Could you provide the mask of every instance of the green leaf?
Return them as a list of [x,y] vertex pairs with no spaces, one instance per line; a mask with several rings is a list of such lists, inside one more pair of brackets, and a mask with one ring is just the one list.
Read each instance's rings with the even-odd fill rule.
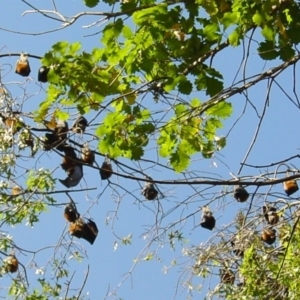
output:
[[172,134],[167,131],[163,129],[161,132],[161,134],[159,137],[157,143],[159,147],[160,145],[159,152],[162,157],[167,157],[172,153],[174,148],[177,143],[177,136],[174,134]]
[[65,41],[60,41],[62,42],[59,42],[53,45],[52,48],[53,50],[62,54],[64,54],[69,45],[69,43]]
[[[116,38],[118,38],[122,32],[124,24],[123,23],[122,18],[121,20],[120,18],[116,20],[116,22],[108,24],[104,29],[103,31],[103,35],[102,40],[103,44],[108,45],[112,42],[114,42]],[[114,52],[116,55],[116,50],[112,48],[110,49],[115,51]]]
[[236,24],[238,20],[238,14],[235,12],[229,12],[225,13],[222,19],[221,20],[221,21],[225,28],[226,29],[232,25]]
[[178,89],[180,93],[187,95],[189,95],[192,91],[193,87],[192,83],[185,78],[185,80],[181,80],[178,85]]
[[264,41],[266,42],[261,42],[258,48],[258,53],[261,58],[265,60],[271,60],[276,59],[279,55],[279,54],[277,50],[275,50],[274,43],[270,41]]
[[265,25],[262,30],[262,32],[261,30],[262,34],[266,39],[266,40],[270,41],[274,41],[275,37],[275,33],[273,29],[274,28],[272,28],[267,25]]
[[177,117],[179,117],[184,114],[185,114],[187,109],[185,105],[183,104],[179,104],[175,106],[175,113]]
[[256,12],[252,18],[253,22],[257,25],[260,26],[262,22],[263,23],[264,22],[264,18],[263,15],[258,12]]
[[224,101],[223,101],[214,105],[206,111],[207,116],[208,115],[211,115],[216,117],[225,118],[229,117],[232,113],[232,104]]
[[69,119],[69,114],[63,111],[59,110],[58,109],[55,113],[56,117],[61,120],[65,121]]
[[176,172],[180,172],[186,169],[188,166],[190,162],[190,156],[186,154],[186,149],[181,145],[179,145],[174,153],[171,154],[170,161],[171,165],[174,169]]
[[216,41],[220,40],[221,36],[219,32],[219,27],[217,23],[213,23],[204,27],[203,32],[205,34],[208,41]]
[[287,61],[291,59],[295,54],[295,50],[293,49],[291,45],[288,44],[283,47],[281,47],[279,51],[279,55],[282,60]]
[[124,38],[129,39],[133,36],[133,34],[131,28],[128,26],[124,26],[122,31]]
[[133,14],[133,21],[138,25],[143,25],[144,23],[148,23],[147,24],[152,21],[159,19],[163,20],[163,19],[167,20],[168,13],[167,8],[167,4],[160,4],[158,5],[138,11]]
[[199,99],[195,98],[193,98],[190,103],[191,107],[196,108],[197,108],[201,105],[201,101]]
[[234,46],[238,46],[240,42],[240,34],[235,30],[229,35],[228,40],[230,44],[230,45]]
[[74,54],[80,50],[81,48],[81,43],[77,42],[70,45],[70,51],[69,53],[74,55]]
[[96,6],[100,1],[101,0],[83,0],[86,6],[91,8]]
[[223,88],[223,82],[215,78],[207,77],[206,78],[206,82],[207,86],[206,93],[212,97],[213,96],[220,92]]

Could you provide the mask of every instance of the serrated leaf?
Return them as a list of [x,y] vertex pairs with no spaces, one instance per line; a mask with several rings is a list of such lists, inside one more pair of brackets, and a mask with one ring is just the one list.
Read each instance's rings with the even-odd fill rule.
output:
[[144,9],[140,11],[135,12],[133,15],[133,20],[137,25],[141,25],[145,22],[148,23],[150,19],[151,20],[159,18],[167,17],[168,12],[167,9],[167,4],[159,4],[161,5],[156,5],[152,7]]
[[223,101],[216,104],[207,110],[206,113],[207,115],[211,115],[216,117],[225,118],[229,117],[232,113],[232,104],[224,101]]
[[259,47],[258,48],[258,53],[261,58],[265,60],[272,60],[277,58],[279,54],[277,50],[275,50],[274,43],[270,41],[264,41],[266,42],[261,42]]
[[60,41],[62,42],[55,43],[52,47],[52,48],[54,51],[62,53],[62,54],[65,53],[66,48],[69,46],[69,43],[65,41]]
[[185,149],[181,149],[183,148],[179,145],[174,153],[171,154],[170,159],[170,163],[173,168],[176,172],[181,172],[185,170],[188,166],[190,162],[190,156],[186,154],[186,153]]
[[158,138],[157,143],[160,147],[159,148],[159,152],[160,156],[165,157],[167,157],[172,153],[175,146],[177,142],[177,140],[174,135],[169,134],[169,133],[163,130],[161,133],[160,137]]
[[[117,19],[116,22],[108,24],[104,29],[103,31],[102,42],[106,45],[115,40],[121,34],[124,25],[122,19]],[[110,57],[112,54],[113,53],[110,53]],[[110,49],[113,50],[113,49],[114,48]],[[116,51],[112,52],[115,53],[115,52]]]
[[143,156],[144,152],[143,148],[141,147],[139,147],[135,145],[131,148],[131,152],[129,157],[133,160],[138,160]]
[[206,80],[207,87],[206,92],[208,95],[212,97],[213,96],[220,92],[223,88],[223,82],[215,78],[207,77]]
[[295,54],[295,50],[290,46],[292,45],[288,45],[287,43],[287,45],[281,48],[280,47],[279,54],[280,58],[285,61],[287,61],[291,59]]
[[178,89],[180,93],[187,95],[188,95],[192,92],[193,86],[191,82],[187,80],[181,80],[178,85]]

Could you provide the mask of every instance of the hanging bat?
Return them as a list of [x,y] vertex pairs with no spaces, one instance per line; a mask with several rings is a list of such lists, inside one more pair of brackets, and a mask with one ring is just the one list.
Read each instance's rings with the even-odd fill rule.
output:
[[21,52],[19,60],[16,62],[15,73],[16,73],[24,77],[30,76],[29,75],[31,71],[28,59],[28,54],[26,53]]
[[155,189],[154,184],[150,182],[146,182],[146,183],[143,189],[142,193],[145,197],[148,200],[152,200],[156,199],[158,195],[158,191]]
[[283,187],[285,192],[287,196],[289,196],[293,194],[298,191],[299,188],[298,187],[296,180],[291,180],[283,182]]
[[46,133],[45,135],[45,139],[43,142],[45,151],[48,151],[54,148],[55,148],[60,151],[64,151],[67,144],[66,145],[67,134],[69,130],[67,122],[59,120],[60,121],[52,120],[50,121],[45,121],[45,126],[49,129],[53,131],[52,133]]
[[112,174],[111,171],[112,173],[112,166],[108,159],[109,158],[106,158],[101,167],[100,171],[100,175],[102,180],[106,180],[110,178]]
[[18,261],[14,254],[11,254],[10,256],[9,254],[5,260],[4,259],[5,267],[6,272],[15,273],[18,269],[19,262]]
[[67,178],[63,180],[61,179],[58,180],[62,183],[62,184],[68,188],[73,187],[78,185],[80,181],[83,176],[83,169],[82,164],[78,163],[74,168],[68,170],[67,173],[68,174]]
[[73,203],[70,203],[66,205],[64,211],[64,216],[66,220],[72,223],[74,223],[78,218],[79,220],[80,215],[77,210]]
[[61,140],[65,140],[69,131],[68,123],[66,121],[58,120],[56,122],[56,126],[54,130],[55,135],[57,135]]
[[[46,133],[45,135],[45,139],[43,141],[43,149],[46,151],[48,151],[56,147],[60,142],[59,138],[53,133]],[[57,150],[62,149],[58,146]],[[63,150],[59,150],[61,151]]]
[[64,171],[69,172],[77,165],[80,164],[76,155],[75,150],[74,148],[69,145],[64,145],[63,148],[65,155],[63,158],[63,162],[62,162],[61,166]]
[[266,228],[265,228],[262,233],[261,235],[261,239],[266,243],[270,245],[274,243],[276,239],[276,231],[274,229]]
[[78,185],[78,184],[83,176],[83,168],[82,164],[78,159],[75,152],[75,149],[69,145],[65,145],[64,148],[65,156],[63,157],[63,161],[61,165],[62,169],[66,171],[68,175],[66,179],[63,180],[61,179],[58,180],[65,186],[69,188]]
[[270,205],[266,205],[268,206],[263,206],[263,214],[268,224],[273,225],[277,224],[279,220],[279,216],[276,211],[276,208]]
[[47,77],[49,70],[49,68],[45,66],[41,66],[39,69],[38,74],[38,81],[44,83],[46,83],[48,81]]
[[205,228],[206,229],[212,230],[215,226],[216,222],[214,217],[208,206],[206,206],[202,208],[203,210],[202,218],[202,222],[200,223],[201,227]]
[[244,202],[248,199],[249,195],[249,194],[246,190],[246,189],[239,185],[240,186],[235,186],[234,189],[234,198],[239,202]]
[[95,161],[95,155],[93,151],[91,150],[90,149],[88,143],[84,143],[82,150],[82,161],[87,164],[92,165]]
[[79,116],[74,122],[71,129],[72,129],[72,131],[76,133],[80,133],[82,134],[84,133],[87,126],[88,126],[88,122],[87,119],[82,116]]
[[98,234],[98,229],[96,223],[89,219],[87,223],[81,218],[78,218],[75,222],[70,224],[69,231],[71,235],[76,237],[78,238],[82,238],[86,240],[91,244],[93,244]]

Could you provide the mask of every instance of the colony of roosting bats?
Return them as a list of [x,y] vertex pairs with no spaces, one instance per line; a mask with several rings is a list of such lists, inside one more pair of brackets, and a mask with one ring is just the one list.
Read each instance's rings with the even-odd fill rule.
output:
[[[78,185],[83,176],[83,165],[93,165],[95,162],[95,152],[89,148],[88,143],[84,143],[81,147],[81,156],[77,157],[77,149],[68,143],[68,134],[71,132],[82,135],[85,131],[89,124],[87,120],[84,116],[79,116],[75,121],[70,129],[68,123],[64,121],[53,119],[49,121],[43,121],[48,132],[45,134],[44,138],[40,140],[45,151],[55,150],[62,153],[63,158],[61,165],[62,169],[67,173],[67,178],[58,180],[66,187],[70,188]],[[80,215],[73,200],[64,208],[64,216],[67,221],[70,222],[69,233],[73,236],[87,240],[91,244],[93,244],[98,234],[98,229],[96,223],[90,219],[84,220]],[[18,118],[17,114],[6,114],[0,113],[0,118],[7,127],[12,129],[13,135],[27,126]],[[15,73],[25,77],[29,76],[31,70],[27,54],[22,52],[16,63]],[[100,176],[102,180],[108,180],[112,175],[113,171],[110,159],[107,156],[99,169]],[[142,193],[148,201],[157,199],[158,193],[153,183],[149,181],[145,183]],[[4,260],[6,272],[15,273],[18,269],[19,263],[13,252]],[[45,66],[41,66],[38,71],[38,81],[44,83],[48,82],[48,76],[49,68]],[[31,148],[33,154],[34,143],[33,139],[30,133],[24,143]],[[14,187],[12,191],[13,195],[18,195],[22,190],[18,187]]]

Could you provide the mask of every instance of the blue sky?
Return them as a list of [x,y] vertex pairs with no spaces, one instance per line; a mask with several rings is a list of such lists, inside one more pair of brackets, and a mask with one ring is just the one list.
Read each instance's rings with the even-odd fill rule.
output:
[[[182,249],[217,239],[221,235],[221,231],[231,223],[237,210],[247,211],[249,203],[237,204],[230,194],[232,187],[211,187],[206,191],[207,186],[182,186],[158,185],[165,196],[159,203],[146,201],[141,194],[142,183],[114,176],[111,185],[107,187],[107,182],[101,181],[97,170],[84,168],[84,177],[78,189],[88,187],[95,188],[95,190],[71,194],[81,214],[96,221],[99,229],[99,234],[93,246],[85,241],[74,239],[68,252],[71,238],[67,232],[67,224],[62,216],[64,203],[69,202],[65,194],[58,194],[54,196],[59,205],[49,208],[49,212],[42,214],[39,222],[32,228],[24,225],[13,228],[5,228],[15,239],[16,244],[25,249],[35,251],[42,249],[35,254],[16,252],[19,259],[26,267],[28,277],[31,281],[37,278],[36,270],[47,265],[47,274],[51,274],[51,266],[49,262],[51,258],[67,259],[70,269],[70,278],[73,273],[71,288],[80,288],[89,265],[89,276],[83,292],[90,299],[142,299],[146,300],[187,299],[189,295],[186,290],[182,291],[181,282],[189,279],[189,268],[193,262],[187,257],[182,257]],[[101,47],[100,39],[101,33],[88,37],[83,36],[101,31],[103,27],[81,28],[95,21],[96,17],[83,17],[68,28],[45,34],[41,32],[61,28],[60,23],[32,13],[22,14],[30,8],[20,0],[10,0],[1,4],[0,16],[1,50],[0,54],[25,52],[42,56],[58,41],[81,42],[84,50],[89,51],[95,47]],[[206,160],[197,155],[189,168],[189,177],[196,173],[196,178],[208,177],[216,179],[231,179],[230,172],[236,175],[254,136],[266,100],[268,84],[265,80],[248,91],[248,102],[245,101],[245,95],[237,94],[228,100],[233,104],[234,114],[225,124],[219,135],[228,135],[227,146],[212,159]],[[297,123],[299,115],[299,107],[295,106],[274,83],[271,88],[267,110],[258,137],[246,162],[255,165],[266,165],[298,154],[299,134]],[[17,100],[27,99],[24,104],[23,111],[34,111],[45,97],[46,84],[37,83],[37,71],[41,64],[38,60],[30,59],[32,72],[28,80],[13,73],[16,57],[5,57],[0,59],[2,81]],[[213,65],[223,73],[226,88],[232,83],[241,63],[243,67],[243,46],[227,49],[214,58]],[[60,168],[61,158],[54,152],[46,153],[38,152],[35,157],[35,161],[24,159],[19,164],[29,169],[44,167],[54,170],[54,178],[65,178],[65,173]],[[245,64],[246,77],[257,74],[279,64],[278,60],[264,63],[258,56],[256,43],[252,42],[249,51],[249,57]],[[124,163],[147,169],[147,174],[158,180],[169,180],[182,179],[183,176],[150,163],[131,163],[124,159],[120,159]],[[213,200],[210,206],[217,220],[216,228],[211,232],[198,226],[201,214],[199,207],[206,204]],[[78,0],[70,1],[62,0],[56,3],[58,11],[64,15],[71,16],[81,11],[90,11]],[[173,223],[174,230],[182,230],[185,239],[183,243],[176,243],[175,251],[165,242],[163,230]],[[292,67],[276,78],[284,90],[293,98],[293,76]],[[258,196],[253,199],[254,214],[258,215],[263,204],[268,198],[264,195],[269,188],[260,188]],[[256,168],[244,167],[240,174],[244,176],[259,176],[260,172],[275,171],[271,168]],[[53,10],[52,1],[30,1],[30,3],[41,9]],[[208,285],[212,287],[219,282],[216,276],[206,282],[203,289],[195,298],[203,299]],[[71,251],[82,250],[87,256],[79,263],[70,257]],[[155,149],[149,149],[146,154],[146,158],[166,164],[165,160],[158,158]],[[279,184],[271,189],[276,197],[283,197],[282,189]],[[120,239],[132,235],[131,245],[122,245]],[[150,241],[162,229],[161,241]],[[163,214],[167,215],[160,222],[160,229],[155,225],[156,221]],[[204,93],[194,92],[202,101],[207,99]],[[3,287],[8,286],[11,279],[7,276],[3,280]],[[154,259],[148,262],[145,258],[147,253],[154,254]],[[202,280],[192,278],[195,285],[202,284]],[[63,187],[57,180],[56,189],[63,191]],[[102,4],[94,9],[102,11],[106,9]],[[141,262],[133,262],[142,252]],[[79,142],[83,142],[86,137],[75,137]],[[0,289],[0,296],[5,295],[7,291]],[[24,183],[24,178],[20,178],[18,184]],[[248,191],[252,192],[256,189],[249,186]],[[116,295],[106,296],[115,290]],[[102,164],[102,158],[97,158],[98,163]],[[242,79],[242,70],[237,77]],[[178,266],[170,267],[176,261]],[[222,192],[226,191],[227,195],[222,196]],[[237,124],[229,131],[238,119]],[[167,268],[168,274],[163,273]],[[120,189],[118,185],[125,187]]]

